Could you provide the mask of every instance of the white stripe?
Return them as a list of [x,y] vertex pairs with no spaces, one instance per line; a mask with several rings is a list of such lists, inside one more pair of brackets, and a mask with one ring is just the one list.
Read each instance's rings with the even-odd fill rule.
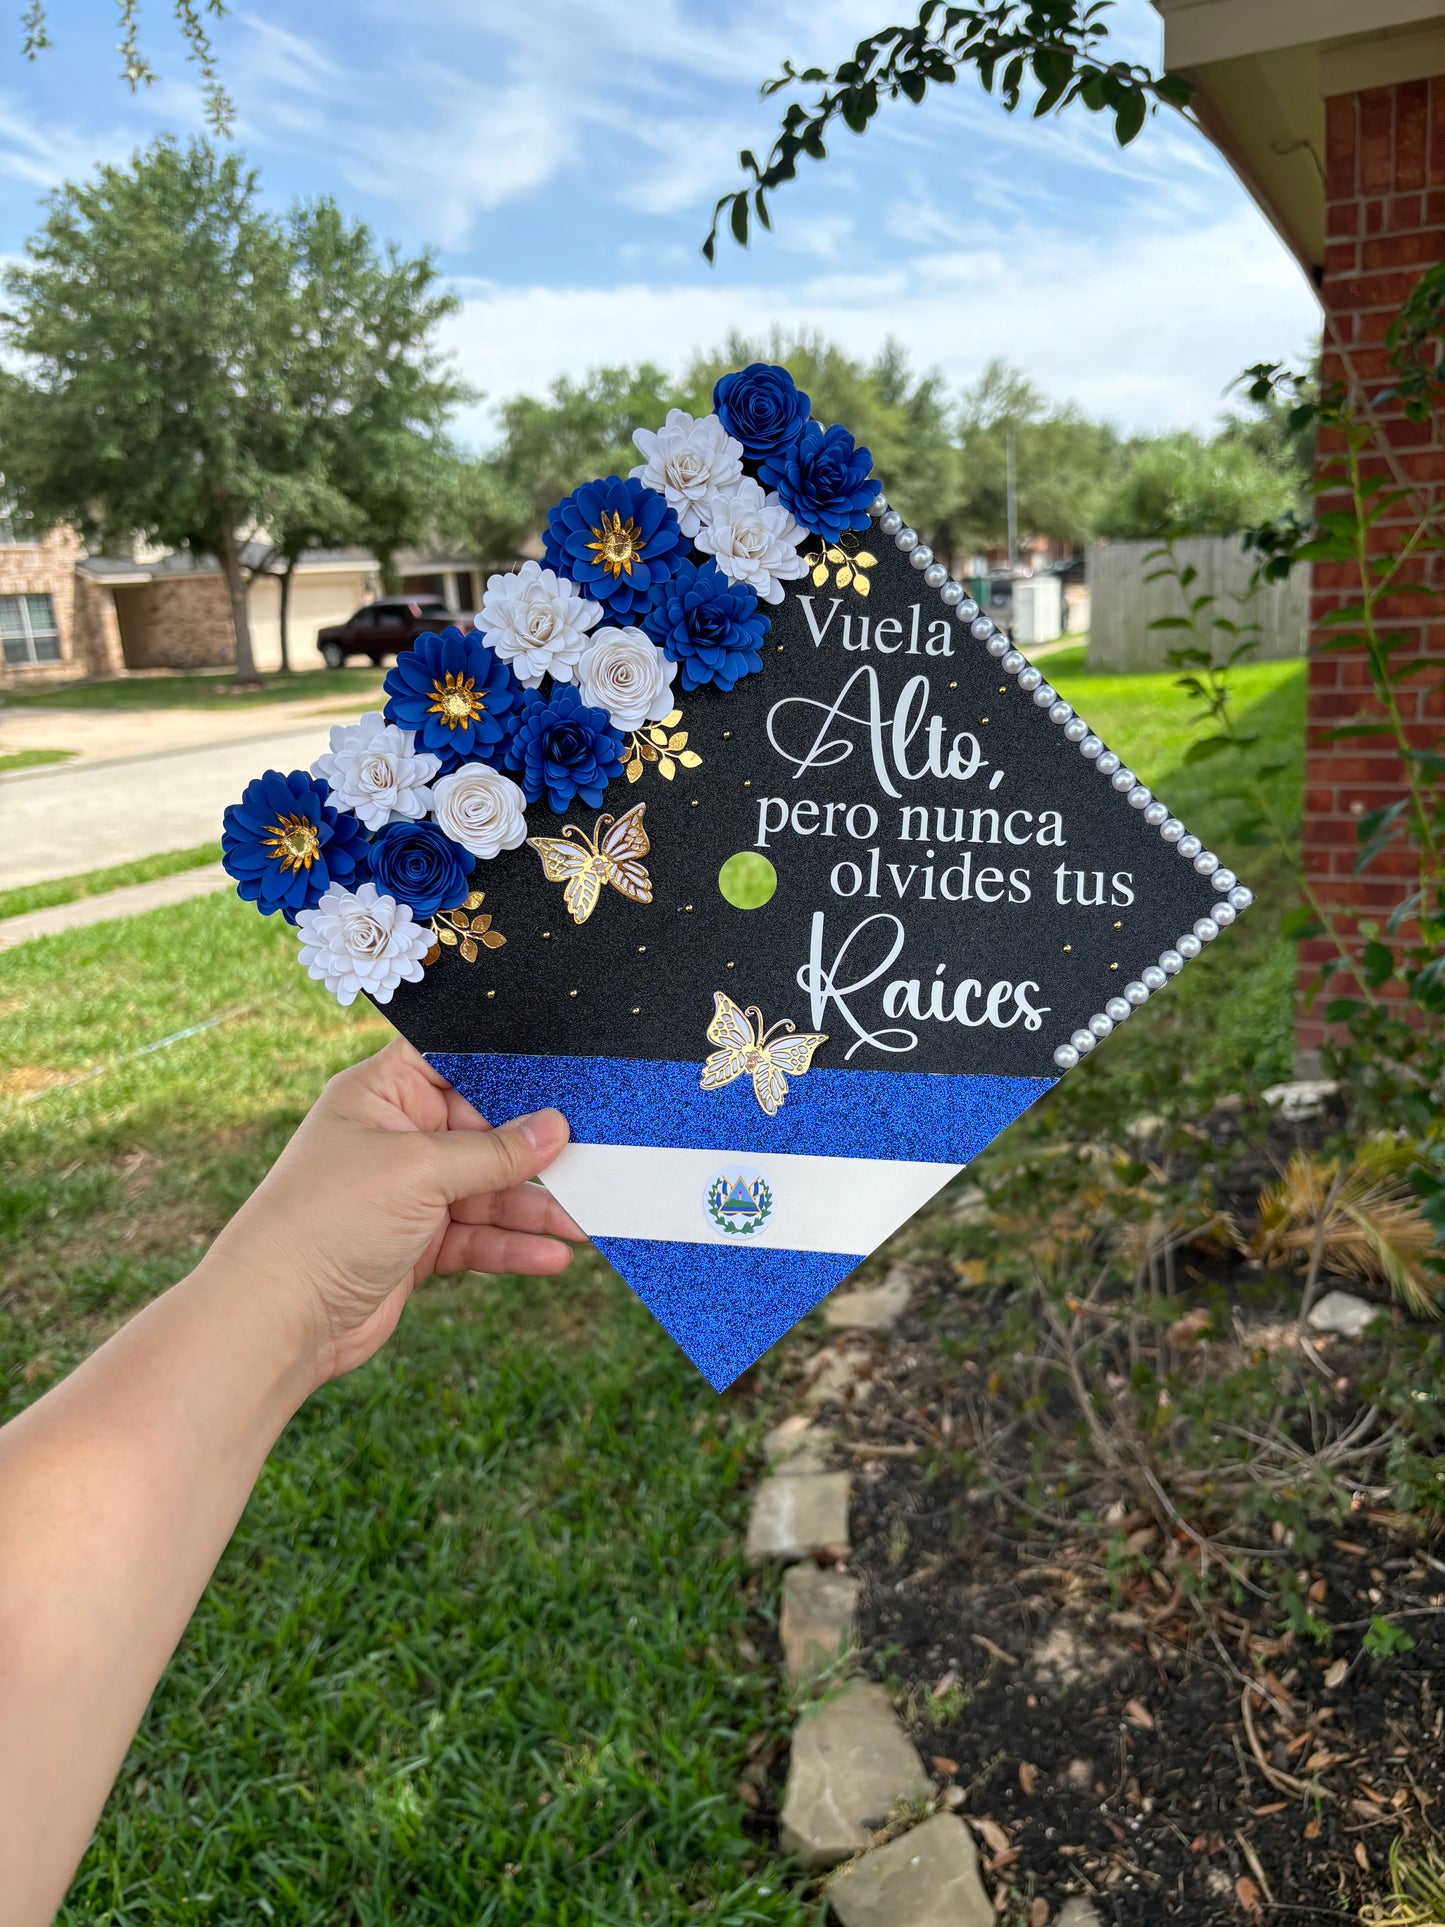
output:
[[[646,1239],[856,1254],[872,1252],[963,1167],[952,1164],[730,1151],[573,1144],[547,1170],[544,1182],[589,1236]],[[767,1218],[749,1232],[724,1230],[723,1224],[746,1221],[709,1210],[709,1194],[720,1177],[749,1185],[761,1177],[773,1196]]]

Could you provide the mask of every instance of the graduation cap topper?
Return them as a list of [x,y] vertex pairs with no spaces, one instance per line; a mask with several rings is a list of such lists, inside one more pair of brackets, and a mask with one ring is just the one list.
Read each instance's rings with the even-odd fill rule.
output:
[[[224,857],[243,897],[295,924],[303,965],[347,1004],[364,991],[477,1109],[495,1119],[554,1104],[568,1115],[574,1138],[545,1181],[716,1388],[721,1389],[1250,904],[1250,893],[1135,777],[966,594],[876,490],[869,456],[843,427],[821,427],[785,370],[757,364],[721,379],[705,419],[673,409],[658,431],[638,431],[639,467],[577,489],[550,513],[543,560],[490,578],[475,630],[422,637],[386,677],[386,711],[339,728],[312,771],[259,777],[225,816]],[[739,854],[776,881],[766,900],[742,909],[723,890]]]

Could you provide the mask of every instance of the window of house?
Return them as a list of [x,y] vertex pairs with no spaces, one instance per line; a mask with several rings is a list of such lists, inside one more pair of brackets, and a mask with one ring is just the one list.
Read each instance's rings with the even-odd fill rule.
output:
[[61,650],[52,597],[48,594],[0,594],[0,640],[5,664],[20,664],[54,662],[61,660]]

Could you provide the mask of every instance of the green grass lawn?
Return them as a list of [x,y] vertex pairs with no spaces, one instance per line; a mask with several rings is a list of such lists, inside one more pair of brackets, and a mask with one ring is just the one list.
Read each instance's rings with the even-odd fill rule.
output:
[[[361,1372],[318,1395],[286,1433],[148,1716],[63,1915],[70,1927],[153,1927],[153,1923],[516,1923],[806,1922],[817,1908],[748,1835],[734,1787],[751,1745],[785,1717],[775,1678],[750,1666],[744,1642],[760,1601],[741,1557],[751,1400],[714,1395],[612,1273],[589,1254],[558,1280],[439,1282],[414,1300],[397,1341]],[[226,895],[23,947],[0,958],[7,1069],[0,1079],[1,1380],[13,1410],[68,1368],[122,1316],[179,1276],[264,1171],[324,1077],[382,1043],[390,1030],[371,1009],[344,1012],[296,969],[294,935]],[[216,1015],[237,1011],[228,1022],[69,1087],[57,1083]]]
[[1282,764],[1283,772],[1270,780],[1272,797],[1283,819],[1298,824],[1302,803],[1305,664],[1302,659],[1247,665],[1234,672],[1237,712],[1243,733],[1259,740],[1238,759],[1228,755],[1191,765],[1183,759],[1200,732],[1194,708],[1174,686],[1176,671],[1128,675],[1088,674],[1080,647],[1047,658],[1047,677],[1127,763],[1254,890],[1256,902],[1245,915],[1090,1061],[1090,1072],[1152,1079],[1157,1093],[1178,1085],[1177,1067],[1183,1052],[1199,1088],[1226,1092],[1263,1088],[1292,1075],[1295,946],[1280,935],[1281,918],[1297,899],[1289,872],[1271,851],[1241,843],[1236,832],[1247,811],[1243,780],[1247,768]]
[[219,841],[66,877],[0,891],[0,920],[61,905],[220,861],[221,853]]
[[173,708],[205,709],[261,707],[274,702],[352,697],[362,702],[380,687],[381,669],[369,668],[333,671],[317,668],[270,675],[261,690],[237,691],[230,669],[182,672],[159,676],[145,675],[4,694],[4,703],[22,707],[70,710]]
[[[752,1407],[746,1393],[716,1398],[615,1277],[590,1255],[559,1280],[435,1284],[412,1304],[398,1339],[369,1367],[314,1399],[283,1439],[144,1725],[62,1920],[70,1927],[149,1927],[156,1922],[419,1923],[668,1923],[696,1916],[728,1924],[817,1921],[819,1902],[746,1833],[734,1786],[750,1748],[786,1718],[774,1675],[749,1664],[750,1614],[772,1610],[772,1583],[749,1580],[740,1555]],[[344,1012],[296,969],[294,935],[227,894],[0,954],[6,1068],[0,1075],[1,1378],[13,1409],[58,1377],[124,1315],[180,1275],[264,1171],[324,1077],[382,1042],[390,1029],[369,1006]],[[1061,1088],[1120,1103],[1203,1063],[1220,1087],[1243,1088],[1288,1073],[1291,953],[1277,933],[1286,890],[1233,836],[1238,770],[1224,760],[1184,767],[1190,720],[1170,677],[1091,677],[1062,651],[1048,673],[1107,739],[1257,890],[1256,908]],[[1256,757],[1293,762],[1280,794],[1298,796],[1303,679],[1299,663],[1242,672]],[[145,1055],[131,1055],[218,1015],[227,1021]]]
[[64,749],[32,748],[18,751],[0,752],[0,774],[57,764],[72,758],[76,752]]

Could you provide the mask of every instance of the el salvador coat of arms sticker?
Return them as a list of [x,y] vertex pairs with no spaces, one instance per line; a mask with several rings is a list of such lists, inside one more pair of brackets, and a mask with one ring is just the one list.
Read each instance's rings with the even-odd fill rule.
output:
[[545,1182],[716,1388],[727,1386],[1058,1079],[1071,1071],[1249,907],[1250,893],[1045,680],[882,496],[869,453],[842,424],[821,424],[785,369],[757,363],[721,378],[705,418],[678,411],[637,436],[638,466],[579,486],[549,513],[543,557],[491,577],[474,626],[421,636],[386,675],[384,709],[339,727],[311,770],[258,775],[224,817],[224,859],[242,897],[294,926],[300,963],[345,1004],[365,994],[489,1120],[556,1105],[574,1136]]

